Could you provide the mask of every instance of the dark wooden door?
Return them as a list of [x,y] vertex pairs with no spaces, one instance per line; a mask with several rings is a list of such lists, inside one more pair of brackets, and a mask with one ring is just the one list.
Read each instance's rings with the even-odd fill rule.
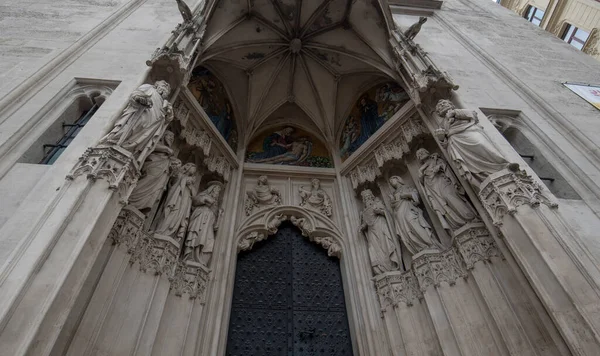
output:
[[328,257],[325,250],[303,237],[298,229],[289,223],[283,223],[275,235],[255,245],[251,251],[240,253],[238,257],[226,355],[232,356],[352,356],[352,350],[338,258]]

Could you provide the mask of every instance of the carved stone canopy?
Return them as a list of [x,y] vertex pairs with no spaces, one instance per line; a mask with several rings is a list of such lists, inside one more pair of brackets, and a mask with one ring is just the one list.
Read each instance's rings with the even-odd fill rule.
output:
[[277,233],[278,229],[282,222],[288,220],[301,230],[303,236],[308,237],[310,241],[317,243],[327,250],[329,256],[333,256],[341,258],[342,250],[342,245],[341,233],[330,219],[323,215],[316,213],[304,208],[293,206],[279,206],[268,210],[264,210],[254,214],[247,219],[238,230],[236,234],[238,241],[237,248],[238,252],[252,249],[255,243],[266,239],[271,235]]

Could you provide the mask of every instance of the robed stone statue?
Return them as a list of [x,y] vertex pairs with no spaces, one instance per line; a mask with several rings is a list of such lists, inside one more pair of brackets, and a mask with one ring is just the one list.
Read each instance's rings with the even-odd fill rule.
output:
[[417,191],[413,188],[405,185],[401,177],[394,176],[389,179],[389,183],[393,190],[390,196],[394,217],[396,232],[399,236],[403,244],[408,250],[413,255],[425,249],[432,248],[440,248],[441,244],[437,242],[433,234],[431,227],[424,217],[423,212],[418,206],[419,200]]
[[398,270],[400,266],[400,260],[385,213],[385,208],[381,200],[375,197],[370,189],[366,189],[361,192],[362,199],[364,204],[364,209],[361,214],[361,225],[358,233],[363,233],[367,240],[368,246],[368,251],[371,262],[373,273],[377,275],[387,272]]
[[490,175],[507,167],[509,163],[484,134],[482,129],[478,124],[477,113],[471,110],[457,109],[449,100],[443,99],[436,104],[436,112],[443,120],[440,128],[435,132],[442,145],[446,147],[449,155],[458,167],[460,175],[465,177],[474,188],[478,189],[482,182]]
[[143,84],[132,93],[127,106],[111,131],[99,141],[100,145],[116,145],[128,151],[133,155],[140,166],[141,166],[149,154],[153,151],[155,146],[162,136],[167,126],[173,118],[173,110],[168,98],[170,91],[170,85],[164,81],[158,81],[153,85],[147,84]]
[[192,203],[194,209],[190,219],[185,244],[184,259],[197,261],[207,266],[212,256],[215,239],[215,235],[218,225],[218,219],[220,214],[219,205],[219,201],[222,185],[220,182],[211,182],[205,190],[193,198]]
[[426,149],[422,148],[416,151],[416,155],[421,164],[419,171],[419,177],[425,193],[432,207],[435,211],[444,228],[452,232],[477,218],[475,211],[464,195],[464,189],[457,181],[446,162],[435,153],[430,154]]

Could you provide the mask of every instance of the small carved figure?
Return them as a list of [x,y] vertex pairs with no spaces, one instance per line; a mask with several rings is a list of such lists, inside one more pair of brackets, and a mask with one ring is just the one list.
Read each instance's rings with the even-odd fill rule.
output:
[[161,141],[156,146],[153,152],[149,155],[141,169],[141,177],[129,198],[130,205],[141,211],[151,209],[160,198],[165,188],[168,181],[173,158],[173,150],[171,149],[174,139],[174,134],[170,131],[166,131]]
[[205,190],[192,199],[192,206],[195,207],[191,216],[185,243],[184,260],[194,260],[208,266],[212,255],[215,238],[215,233],[218,227],[218,222],[221,212],[219,209],[219,201],[222,185],[220,182],[210,182]]
[[155,232],[159,234],[173,237],[179,240],[185,236],[189,222],[192,199],[196,194],[196,165],[192,163],[186,163],[181,169],[176,176],[173,184],[169,187],[163,210],[159,218],[160,219]]
[[178,6],[178,10],[179,10],[185,23],[191,22],[193,16],[192,12],[187,4],[182,0],[176,0]]
[[173,110],[171,104],[167,101],[170,91],[170,85],[164,81],[158,81],[153,85],[147,84],[143,84],[131,94],[128,106],[124,110],[120,118],[109,133],[101,139],[99,143],[103,145],[114,145],[119,146],[128,151],[135,157],[139,165],[141,166],[149,154],[153,151],[156,144],[160,139],[167,126],[173,118]]
[[389,183],[394,192],[390,195],[392,207],[394,213],[396,232],[408,250],[413,255],[425,249],[441,247],[433,235],[431,227],[425,219],[423,215],[423,211],[418,207],[419,199],[416,189],[405,185],[403,179],[397,176],[394,176],[389,179]]
[[478,123],[477,112],[463,109],[458,109],[448,100],[443,99],[436,104],[436,112],[443,120],[441,127],[435,133],[442,145],[447,148],[448,153],[457,166],[462,176],[469,181],[474,188],[479,189],[480,184],[491,174],[500,171],[508,166],[512,169],[518,168],[518,164],[510,164],[492,144],[484,134]]
[[419,21],[413,24],[404,32],[404,36],[409,40],[413,40],[420,31],[423,24],[427,21],[427,17],[419,17]]
[[435,153],[430,154],[426,149],[422,148],[416,151],[416,155],[421,164],[419,171],[419,177],[425,193],[433,209],[434,209],[444,228],[452,232],[470,222],[476,219],[477,215],[474,209],[464,196],[464,189],[458,182],[445,161]]
[[305,207],[312,210],[320,212],[329,217],[333,216],[332,215],[332,204],[331,200],[326,192],[321,188],[319,179],[315,178],[311,180],[311,188],[307,189],[302,186],[299,189],[299,193],[302,199],[300,206]]
[[245,212],[247,216],[251,215],[253,210],[256,208],[261,208],[275,206],[281,204],[281,197],[280,192],[276,189],[270,187],[267,176],[263,176],[258,177],[257,184],[253,190],[246,193],[247,197],[245,203]]
[[368,251],[374,275],[377,275],[391,271],[398,270],[400,266],[400,260],[386,217],[385,208],[381,200],[375,197],[370,189],[366,189],[361,192],[362,199],[365,207],[361,214],[361,224],[358,232],[364,234],[368,243]]

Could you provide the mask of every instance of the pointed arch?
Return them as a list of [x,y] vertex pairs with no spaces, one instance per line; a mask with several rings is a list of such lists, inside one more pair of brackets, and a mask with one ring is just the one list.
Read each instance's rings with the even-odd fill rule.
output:
[[192,71],[191,77],[187,87],[210,119],[212,123],[234,151],[237,151],[238,137],[238,132],[236,118],[239,114],[237,107],[232,103],[230,93],[214,71],[201,64],[195,67]]

